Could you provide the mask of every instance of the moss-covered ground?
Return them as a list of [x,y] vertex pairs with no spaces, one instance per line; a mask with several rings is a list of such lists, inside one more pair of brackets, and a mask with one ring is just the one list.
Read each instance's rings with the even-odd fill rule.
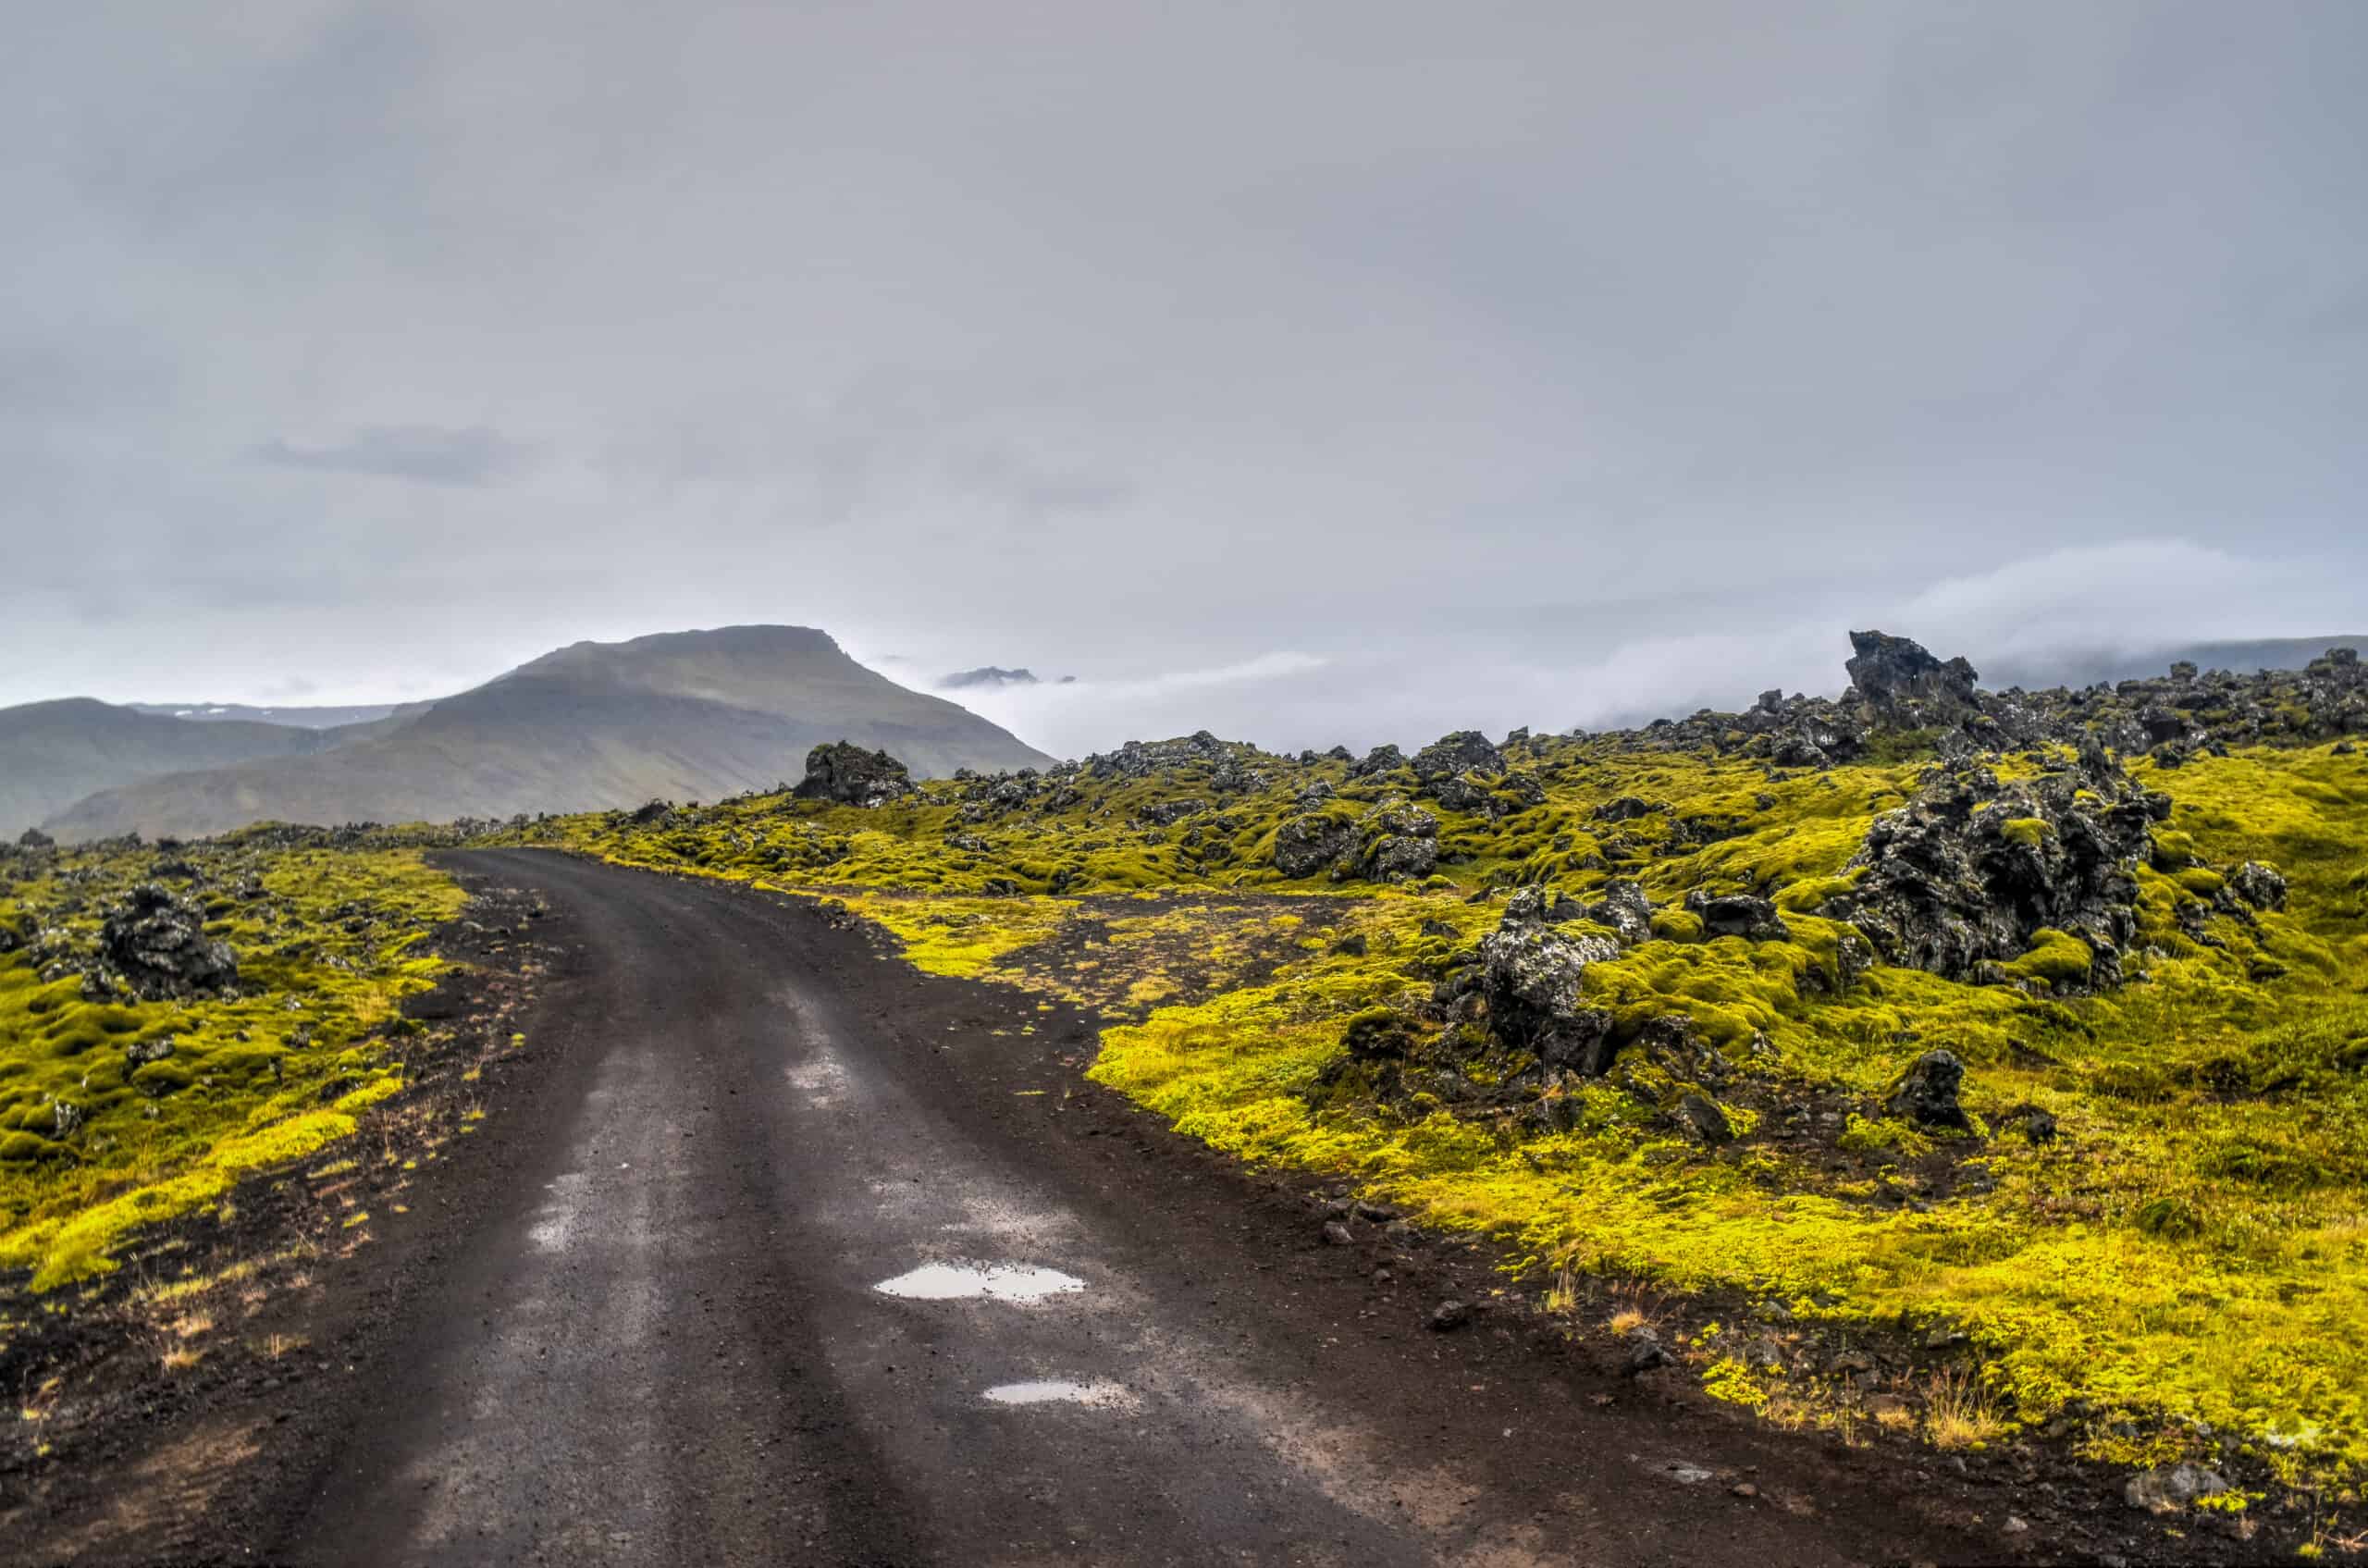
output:
[[[460,911],[462,890],[410,849],[339,847],[277,829],[165,851],[133,843],[17,854],[0,867],[0,921],[23,944],[0,956],[0,1268],[27,1270],[35,1293],[112,1271],[117,1252],[133,1231],[221,1204],[243,1174],[302,1159],[354,1130],[363,1112],[402,1087],[395,1010],[403,994],[430,986],[441,964],[418,949],[429,928]],[[103,917],[136,884],[155,880],[203,907],[208,936],[229,942],[238,958],[239,982],[230,993],[154,1001],[88,993],[76,965],[95,957]]]
[[[1712,1392],[1795,1425],[1914,1422],[1937,1443],[1980,1442],[2042,1426],[2097,1458],[2134,1463],[2247,1453],[2289,1480],[2354,1486],[2368,1459],[2368,758],[2330,748],[2253,749],[2135,773],[2177,802],[2140,877],[2143,930],[2128,984],[2089,994],[2080,945],[2044,932],[2005,984],[1972,985],[1881,965],[1851,983],[1838,958],[1850,932],[1813,912],[1843,887],[1871,821],[1912,794],[1923,759],[1810,772],[1658,747],[1643,735],[1511,742],[1506,760],[1543,786],[1542,804],[1504,792],[1439,817],[1437,873],[1398,885],[1284,876],[1272,863],[1278,827],[1309,810],[1350,818],[1419,789],[1406,770],[1358,778],[1345,761],[1237,752],[1225,761],[930,785],[908,802],[866,810],[762,795],[709,806],[553,819],[519,835],[615,860],[835,897],[904,939],[906,958],[931,971],[1021,985],[1096,1006],[1109,1022],[1091,1075],[1242,1158],[1338,1174],[1428,1222],[1499,1237],[1550,1304],[1578,1312],[1593,1279],[1729,1304],[1730,1325],[1699,1323],[1683,1350]],[[1636,1048],[1612,1078],[1508,1094],[1536,1064],[1501,1048],[1385,1082],[1343,1046],[1350,1020],[1378,1007],[1417,1017],[1453,962],[1498,922],[1505,890],[1531,884],[1589,899],[1610,878],[1638,880],[1657,905],[1652,937],[1585,971],[1589,1002],[1614,1011],[1624,1037],[1679,1012],[1733,1068],[1712,1076]],[[1965,1062],[1969,1132],[1943,1133],[1886,1117],[1881,1093],[1918,1054],[1943,1045]],[[1684,892],[1758,891],[1784,909],[1790,940],[1704,939]],[[1905,1407],[1850,1343],[1905,1334],[1959,1357]],[[2220,871],[2251,859],[2282,869],[2291,898],[2251,922],[2213,903]],[[1671,1107],[1693,1093],[1715,1099],[1738,1137],[1721,1145],[1690,1137]],[[2033,755],[2004,759],[2004,776],[2050,765]]]

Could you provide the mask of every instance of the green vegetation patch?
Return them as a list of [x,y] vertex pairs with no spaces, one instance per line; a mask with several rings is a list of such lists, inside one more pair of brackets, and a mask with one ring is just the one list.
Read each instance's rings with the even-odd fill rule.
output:
[[[896,934],[919,966],[1095,1006],[1109,1022],[1091,1075],[1241,1158],[1346,1176],[1433,1224],[1501,1237],[1521,1265],[1760,1300],[1835,1330],[1939,1322],[1966,1336],[1971,1379],[1930,1416],[1936,1437],[2072,1419],[2098,1458],[2151,1463],[2202,1427],[2233,1434],[2288,1475],[2357,1482],[2368,1455],[2368,757],[2265,747],[2131,771],[2176,804],[2137,868],[2139,936],[2119,954],[2126,982],[2092,991],[2095,952],[2079,935],[2049,927],[1986,985],[1865,962],[1862,935],[1827,915],[1859,877],[1853,863],[1876,817],[1907,802],[1929,757],[1902,742],[1876,764],[1803,771],[1662,746],[1646,733],[1510,742],[1505,762],[1538,787],[1462,792],[1450,809],[1403,767],[1361,777],[1345,761],[1206,748],[1150,772],[1084,769],[1035,779],[935,782],[904,803],[866,811],[759,795],[705,808],[550,820],[516,835],[614,859],[832,896]],[[1584,969],[1583,998],[1622,1049],[1610,1076],[1574,1080],[1438,998],[1520,887],[1586,903],[1634,881],[1653,903],[1648,933]],[[1280,824],[1313,815],[1346,824],[1410,799],[1437,819],[1436,872],[1378,884],[1340,867],[1289,877],[1275,863]],[[1905,1068],[1938,1047],[1963,1063],[1966,1128],[1918,1126],[1887,1107]],[[1695,889],[1772,899],[1782,936],[1713,935],[1682,900]],[[1819,1392],[1720,1350],[1709,1364],[1756,1409],[1815,1409]],[[2276,867],[2289,889],[2283,909],[2241,905],[2226,873],[2251,861]],[[2051,828],[2036,817],[2000,824],[2008,841],[2040,848]],[[2004,757],[2001,777],[2036,777],[2060,757]],[[1610,934],[1583,920],[1557,928],[1574,938]],[[1657,1031],[1682,1017],[1684,1051]]]
[[[267,829],[162,852],[131,841],[0,861],[0,923],[18,935],[13,951],[0,954],[0,1266],[31,1270],[31,1289],[44,1290],[114,1268],[113,1253],[132,1230],[217,1204],[241,1174],[302,1157],[353,1130],[358,1114],[401,1085],[378,1033],[404,994],[431,985],[441,962],[416,950],[427,930],[460,911],[462,890],[411,850],[289,846]],[[87,983],[105,912],[139,883],[157,879],[163,866],[172,890],[205,909],[207,936],[229,943],[240,961],[234,991],[149,1002]]]

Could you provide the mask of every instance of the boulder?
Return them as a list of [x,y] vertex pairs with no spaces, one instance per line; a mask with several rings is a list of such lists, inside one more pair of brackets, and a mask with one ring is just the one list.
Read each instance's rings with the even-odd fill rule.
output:
[[1365,875],[1375,880],[1403,880],[1427,876],[1437,867],[1437,820],[1431,812],[1401,801],[1385,802],[1365,814],[1357,824],[1364,846],[1360,864]]
[[1739,936],[1752,941],[1788,940],[1792,934],[1770,900],[1750,895],[1735,894],[1715,895],[1698,887],[1687,894],[1684,907],[1701,920],[1705,936]]
[[1611,1039],[1615,1018],[1607,1010],[1585,1006],[1582,979],[1585,966],[1619,956],[1619,945],[1604,937],[1570,935],[1518,908],[1480,944],[1481,988],[1487,1006],[1490,1029],[1502,1042],[1535,1051],[1545,1065],[1597,1077],[1609,1070],[1616,1047]]
[[55,846],[55,839],[35,828],[27,828],[18,835],[17,843],[19,847],[30,849],[43,849]]
[[1515,771],[1492,779],[1471,772],[1460,773],[1424,785],[1424,793],[1448,809],[1472,813],[1494,821],[1545,803],[1546,791],[1534,773]]
[[2230,1490],[2229,1483],[2216,1473],[2189,1462],[2151,1470],[2132,1477],[2125,1486],[2125,1501],[2133,1509],[2157,1513],[2177,1512],[2200,1498],[2217,1495]]
[[1406,760],[1400,749],[1395,745],[1384,744],[1374,747],[1364,757],[1350,767],[1350,773],[1351,777],[1366,777],[1388,772],[1404,766]]
[[1962,1063],[1952,1052],[1938,1048],[1922,1055],[1902,1074],[1884,1102],[1888,1114],[1924,1126],[1965,1130],[1970,1125],[1958,1099],[1964,1070]]
[[1477,731],[1452,732],[1417,752],[1411,765],[1418,779],[1430,785],[1462,773],[1476,773],[1492,776],[1504,772],[1505,762],[1498,748]]
[[1285,820],[1276,830],[1273,863],[1284,875],[1294,878],[1314,875],[1329,869],[1357,849],[1360,840],[1358,826],[1350,820],[1320,812],[1306,812]]
[[2152,829],[2164,800],[2138,788],[2113,760],[2092,748],[2078,766],[2029,781],[2003,784],[1986,767],[1934,768],[1910,804],[1877,818],[1851,867],[1862,872],[1853,891],[1828,901],[1820,912],[1853,921],[1886,961],[1964,980],[2027,957],[2043,931],[2060,950],[2065,932],[2088,947],[2083,963],[2065,968],[2039,960],[2023,965],[2025,977],[2049,983],[2115,984],[2120,980],[2119,953],[2138,932],[2136,866],[2152,852]]
[[1366,867],[1368,875],[1375,881],[1414,880],[1429,876],[1437,868],[1438,851],[1435,838],[1402,835],[1387,835],[1375,841],[1367,852]]
[[1721,1145],[1733,1142],[1734,1134],[1731,1124],[1720,1107],[1707,1096],[1697,1092],[1689,1092],[1680,1099],[1672,1114],[1675,1119],[1692,1138],[1710,1145]]
[[793,792],[798,799],[816,799],[861,808],[877,808],[918,793],[904,764],[884,750],[873,751],[843,741],[816,747],[808,754],[805,777]]
[[2273,865],[2256,861],[2247,861],[2227,878],[2227,887],[2238,896],[2255,908],[2277,911],[2286,908],[2288,889],[2286,880]]
[[1585,907],[1585,918],[1613,930],[1622,945],[1631,945],[1651,939],[1651,904],[1640,885],[1633,881],[1614,880],[1605,884],[1600,899]]
[[138,885],[124,903],[108,911],[102,923],[100,943],[103,964],[144,1000],[159,1000],[225,992],[237,984],[237,959],[229,945],[205,936],[204,909],[154,883]]
[[1845,665],[1854,688],[1880,721],[1898,727],[1916,728],[1955,724],[1980,712],[1977,673],[1963,657],[1942,661],[1915,641],[1875,631],[1849,633],[1854,653]]

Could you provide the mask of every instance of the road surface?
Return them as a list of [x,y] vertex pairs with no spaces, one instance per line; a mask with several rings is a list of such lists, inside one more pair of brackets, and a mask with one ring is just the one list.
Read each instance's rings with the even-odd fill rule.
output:
[[390,1351],[341,1390],[343,1428],[258,1558],[323,1563],[1794,1563],[1967,1559],[1982,1548],[1918,1514],[1868,1465],[1656,1396],[1580,1362],[1556,1362],[1489,1316],[1451,1334],[1424,1327],[1433,1302],[1392,1276],[1378,1237],[1328,1248],[1304,1200],[1235,1176],[1079,1077],[1091,1021],[1016,993],[919,977],[808,907],[733,886],[625,870],[544,853],[455,856],[467,877],[532,890],[568,955],[547,982],[528,1032],[550,1080],[484,1124],[504,1145],[504,1188],[455,1220],[439,1273],[408,1293]]

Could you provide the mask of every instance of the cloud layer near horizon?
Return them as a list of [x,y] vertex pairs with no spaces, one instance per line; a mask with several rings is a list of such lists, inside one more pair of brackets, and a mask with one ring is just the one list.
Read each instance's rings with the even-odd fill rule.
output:
[[979,699],[1056,751],[1202,724],[1282,744],[1419,737],[1452,724],[1564,723],[1836,681],[1843,629],[1883,620],[1943,649],[2355,631],[2368,625],[2368,308],[2363,10],[2337,0],[2257,9],[2124,0],[2048,10],[1851,0],[1780,11],[1748,1],[1182,7],[1040,0],[1011,6],[570,7],[261,0],[231,14],[105,0],[55,10],[0,60],[0,191],[18,240],[0,315],[0,502],[9,630],[0,703],[85,691],[121,700],[434,696],[574,639],[758,620],[821,624],[909,679],[989,662],[1079,673],[1079,686]]

